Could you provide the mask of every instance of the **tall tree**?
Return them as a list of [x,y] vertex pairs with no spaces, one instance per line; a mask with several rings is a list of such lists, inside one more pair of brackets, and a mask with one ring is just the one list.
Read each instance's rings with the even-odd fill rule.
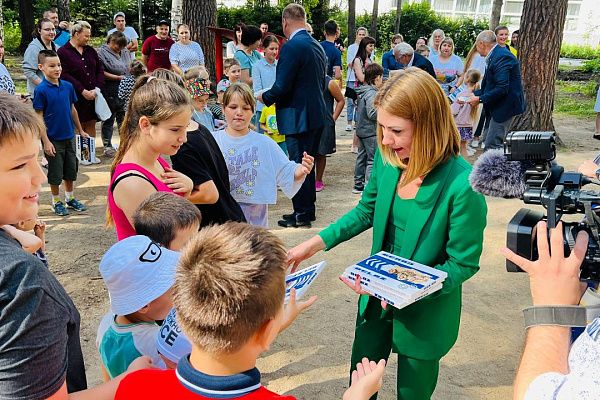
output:
[[71,21],[71,18],[69,4],[69,0],[57,0],[57,9],[60,22],[61,21]]
[[19,48],[19,52],[23,53],[32,39],[32,33],[34,29],[35,25],[34,16],[34,7],[32,1],[19,1],[19,24],[21,28],[21,40]]
[[491,13],[489,24],[489,28],[490,30],[494,30],[499,24],[501,16],[501,11],[503,4],[503,0],[493,0],[492,8]]
[[[3,7],[3,0],[0,0],[0,36],[3,40],[5,38],[4,31],[4,26]],[[0,58],[0,63],[3,63],[4,61],[3,56],[1,60]]]
[[348,45],[354,43],[355,39],[356,12],[356,0],[348,0]]
[[[519,50],[525,97],[527,104],[526,111],[515,119],[512,129],[522,130],[549,131],[554,130],[552,116],[555,94],[555,84],[557,75],[560,50],[567,11],[568,0],[525,0],[520,23]],[[544,40],[538,39],[544,36]]]
[[[205,58],[205,63],[209,68],[209,73],[213,82],[216,81],[216,74],[215,67],[216,63],[215,36],[207,27],[217,27],[217,0],[205,0],[201,1],[195,0],[182,0],[182,21],[189,26],[192,36],[192,40],[199,42],[204,52]],[[220,52],[223,49],[219,48]]]
[[370,36],[374,38],[377,42],[377,30],[378,12],[379,0],[374,0],[373,3],[373,8],[372,12],[371,23]]
[[400,26],[402,7],[402,0],[396,0],[396,16],[395,23],[394,34],[396,34],[400,33]]

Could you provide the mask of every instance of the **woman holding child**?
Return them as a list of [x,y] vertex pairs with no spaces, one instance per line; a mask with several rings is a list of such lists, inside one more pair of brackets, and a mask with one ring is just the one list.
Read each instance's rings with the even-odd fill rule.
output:
[[360,289],[360,282],[344,282],[360,294],[352,355],[352,367],[364,356],[372,360],[387,359],[391,351],[398,353],[397,394],[399,399],[430,399],[436,385],[440,359],[451,349],[457,338],[460,319],[462,283],[478,271],[486,219],[486,205],[483,196],[472,191],[467,178],[472,167],[460,156],[460,139],[446,96],[433,78],[419,68],[409,68],[404,73],[391,77],[376,96],[378,147],[370,179],[357,206],[316,236],[289,251],[289,260],[295,266],[321,250],[327,250],[373,227],[372,254],[383,250],[447,272],[448,276],[441,290],[400,310],[383,304]]

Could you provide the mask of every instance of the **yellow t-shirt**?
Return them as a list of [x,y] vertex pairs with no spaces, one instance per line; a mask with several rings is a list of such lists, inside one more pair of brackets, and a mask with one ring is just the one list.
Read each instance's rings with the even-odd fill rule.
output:
[[266,124],[267,130],[264,134],[270,137],[277,143],[285,142],[285,135],[279,134],[277,126],[276,115],[276,109],[274,104],[268,107],[264,107],[261,112],[260,120],[259,120],[261,124]]

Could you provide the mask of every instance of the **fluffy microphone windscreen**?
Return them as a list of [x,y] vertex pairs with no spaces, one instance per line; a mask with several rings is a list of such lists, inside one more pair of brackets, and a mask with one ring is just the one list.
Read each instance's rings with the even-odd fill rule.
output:
[[476,160],[469,178],[473,190],[488,196],[508,198],[517,198],[521,196],[525,190],[525,184],[524,179],[525,167],[520,161],[508,161],[505,156],[502,149],[487,150]]

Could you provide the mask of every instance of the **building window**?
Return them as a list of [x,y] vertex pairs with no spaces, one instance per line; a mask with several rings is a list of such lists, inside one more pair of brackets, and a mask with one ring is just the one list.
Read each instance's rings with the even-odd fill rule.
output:
[[476,11],[477,5],[477,0],[457,0],[456,3],[456,11],[463,12],[469,12],[473,13]]
[[569,2],[567,10],[567,16],[572,17],[579,17],[580,13],[581,3]]
[[569,32],[573,32],[577,31],[578,27],[578,19],[576,18],[570,18],[566,20],[565,27],[565,31]]
[[521,1],[507,1],[504,6],[504,10],[503,10],[505,14],[519,14],[519,16],[522,12],[523,6],[523,2]]
[[492,12],[491,11],[492,0],[480,0],[479,5],[478,14],[483,15],[487,15]]
[[450,13],[453,9],[454,1],[452,0],[433,0],[431,1],[432,9],[433,9],[437,11],[450,11]]

